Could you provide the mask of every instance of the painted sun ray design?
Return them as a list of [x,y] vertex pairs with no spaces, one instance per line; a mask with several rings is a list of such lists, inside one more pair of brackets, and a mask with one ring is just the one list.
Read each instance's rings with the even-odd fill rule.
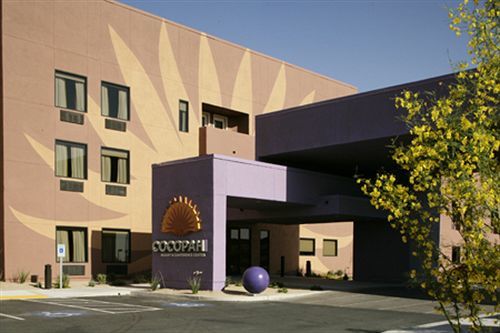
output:
[[[142,140],[131,131],[127,131],[126,135],[130,137],[129,138],[130,146],[140,151],[142,155],[146,155],[148,157],[147,160],[151,160],[150,156],[157,153],[153,149]],[[88,117],[89,122],[93,128],[96,133],[99,133],[99,125],[96,117]],[[106,146],[111,147],[116,141],[110,141],[106,135],[98,136]],[[89,109],[99,110],[99,107],[92,97],[88,96],[89,105]],[[141,170],[131,170],[131,178],[134,178],[132,172],[139,174],[143,174]],[[146,166],[146,169],[149,170],[149,166]]]
[[285,100],[287,87],[286,74],[286,70],[285,65],[286,64],[282,63],[267,103],[263,111],[265,113],[278,110],[283,109],[285,105]]
[[316,91],[314,90],[309,93],[309,94],[304,97],[300,104],[301,106],[304,105],[313,103],[315,99],[315,95]]
[[[16,218],[19,221],[25,226],[31,230],[41,235],[50,239],[55,239],[55,233],[53,228],[47,228],[47,224],[48,225],[54,226],[54,221],[51,219],[45,219],[32,216],[22,213],[11,206],[8,207],[12,213]],[[124,215],[123,217],[111,219],[90,220],[89,223],[94,223],[105,224],[110,227],[123,227],[124,225],[128,225],[129,217]],[[81,221],[68,221],[58,220],[57,223],[64,225],[73,225]]]
[[206,34],[202,33],[200,39],[199,64],[199,77],[200,101],[217,106],[222,106],[221,90],[220,89],[219,78],[214,60]]
[[159,124],[170,125],[171,129],[168,131],[148,131],[147,133],[150,137],[151,142],[154,144],[156,151],[162,154],[162,156],[168,156],[168,145],[162,144],[167,140],[171,140],[173,136],[182,144],[183,142],[177,130],[176,123],[173,117],[162,102],[152,82],[141,63],[138,59],[111,25],[108,25],[109,32],[116,57],[118,61],[121,72],[128,86],[134,87],[134,96],[131,100],[134,104],[137,115],[142,123],[152,125],[156,127]]
[[[55,171],[54,162],[55,158],[54,151],[46,147],[46,146],[39,142],[28,134],[24,133],[25,137],[30,144],[33,149],[52,171]],[[101,206],[101,203],[96,196],[88,192],[90,191],[85,191],[84,193],[76,193],[81,196],[91,203],[97,206]],[[116,202],[117,207],[113,207],[114,202],[110,202],[106,208],[111,211],[118,214],[125,214],[119,211],[121,206],[119,202]],[[97,181],[101,179],[100,173],[88,169],[88,179]]]
[[252,84],[252,78],[251,55],[249,49],[246,49],[242,58],[240,64],[235,81],[233,92],[232,96],[231,109],[236,110],[246,110],[250,114],[252,114],[253,89]]
[[[188,94],[183,82],[170,40],[165,22],[162,22],[159,39],[159,62],[162,81],[166,99],[170,110],[176,110],[179,98],[182,99],[188,100]],[[196,114],[195,118],[198,123],[200,122],[200,117]]]

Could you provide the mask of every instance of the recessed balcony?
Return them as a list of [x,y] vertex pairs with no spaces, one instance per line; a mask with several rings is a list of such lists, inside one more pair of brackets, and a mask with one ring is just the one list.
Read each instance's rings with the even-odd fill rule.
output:
[[221,129],[209,126],[199,128],[199,155],[219,154],[252,160],[255,160],[255,137],[244,133],[241,133],[227,129]]

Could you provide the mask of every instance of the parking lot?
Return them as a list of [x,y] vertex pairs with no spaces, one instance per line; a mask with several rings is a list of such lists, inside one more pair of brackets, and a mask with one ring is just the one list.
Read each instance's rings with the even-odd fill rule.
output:
[[196,300],[155,294],[90,298],[45,299],[0,302],[0,326],[2,332],[162,332],[173,332],[292,332],[297,331],[320,332],[381,332],[393,329],[400,329],[442,320],[442,316],[433,313],[433,304],[429,301],[384,296],[334,291],[329,291],[306,297],[295,298],[277,302],[219,302]]

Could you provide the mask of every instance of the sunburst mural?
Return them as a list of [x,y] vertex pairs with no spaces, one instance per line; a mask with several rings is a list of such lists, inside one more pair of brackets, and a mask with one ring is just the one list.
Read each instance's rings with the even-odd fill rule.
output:
[[180,197],[175,197],[170,201],[169,205],[164,214],[161,226],[161,231],[165,233],[172,233],[177,236],[183,236],[193,232],[201,231],[201,222],[200,213],[196,205],[189,199],[187,197],[179,196]]
[[[88,176],[83,193],[62,194],[57,188],[58,179],[53,176],[55,167],[54,136],[59,134],[33,130],[28,126],[17,126],[8,139],[35,151],[30,159],[43,166],[44,180],[51,186],[40,187],[19,195],[5,194],[11,220],[18,221],[38,235],[54,240],[54,225],[87,226],[89,231],[104,228],[129,228],[137,232],[151,233],[151,164],[198,156],[198,128],[200,124],[202,102],[250,114],[250,135],[254,134],[253,116],[260,114],[355,92],[353,87],[325,78],[232,44],[152,16],[144,17],[151,33],[140,38],[150,40],[147,52],[143,52],[144,44],[132,43],[128,23],[141,14],[121,4],[103,1],[92,5],[100,7],[102,24],[93,24],[99,32],[101,58],[95,62],[100,71],[77,73],[88,76],[89,87],[105,79],[105,68],[110,67],[121,79],[118,83],[130,87],[131,119],[125,133],[118,133],[104,129],[104,118],[101,114],[99,89],[88,89],[88,108],[85,117],[85,128],[88,132]],[[102,145],[131,151],[130,170],[131,184],[126,198],[104,196],[100,173],[99,149]],[[178,198],[172,205],[172,214],[191,214],[191,231],[199,230],[201,221],[185,198]],[[178,133],[178,103],[180,99],[190,101],[189,133]],[[6,178],[24,180],[23,172],[13,169]],[[37,13],[35,8],[22,8],[21,12],[31,11]],[[53,73],[42,79],[49,82],[53,79]],[[36,117],[49,117],[37,111]],[[57,127],[75,126],[58,123]],[[71,195],[71,205],[64,204]],[[71,137],[60,137],[65,140],[76,140]],[[177,230],[176,225],[165,227]],[[74,8],[68,4],[67,8],[70,12]],[[61,2],[57,6],[67,6]],[[18,4],[11,3],[9,8]],[[41,204],[44,199],[48,204]]]

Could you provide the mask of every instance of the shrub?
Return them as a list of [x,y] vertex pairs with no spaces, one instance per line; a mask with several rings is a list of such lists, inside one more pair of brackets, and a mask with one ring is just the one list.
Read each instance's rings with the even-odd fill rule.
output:
[[280,287],[277,291],[279,293],[288,293],[288,289],[284,287]]
[[26,282],[31,272],[22,270],[17,272],[16,276],[13,277],[12,281],[18,283],[22,284]]
[[95,287],[96,283],[96,280],[95,282],[92,278],[88,283],[88,286],[91,287]]
[[107,278],[106,274],[105,274],[100,273],[99,275],[98,273],[96,277],[98,284],[106,284],[107,280]]
[[148,283],[150,280],[143,274],[136,274],[133,278],[133,283]]
[[159,289],[160,285],[160,279],[156,277],[152,279],[150,285],[152,291],[154,291],[158,289]]
[[162,284],[165,285],[163,277],[161,273],[161,272],[158,271],[156,275],[153,277],[152,277],[150,285],[152,291],[154,291],[160,288]]
[[113,286],[123,286],[127,285],[127,281],[123,279],[114,279],[110,284]]
[[201,284],[201,279],[202,281],[201,275],[204,273],[201,271],[194,271],[191,277],[187,279],[187,281],[190,287],[193,294],[197,294],[200,288]]
[[[67,274],[63,274],[62,279],[62,287],[65,288],[70,288],[70,279],[68,275]],[[53,287],[56,288],[60,288],[60,276],[58,275],[54,284],[53,282]]]
[[269,287],[272,288],[276,289],[276,288],[280,289],[285,287],[283,283],[281,282],[275,281],[271,283],[270,283]]

